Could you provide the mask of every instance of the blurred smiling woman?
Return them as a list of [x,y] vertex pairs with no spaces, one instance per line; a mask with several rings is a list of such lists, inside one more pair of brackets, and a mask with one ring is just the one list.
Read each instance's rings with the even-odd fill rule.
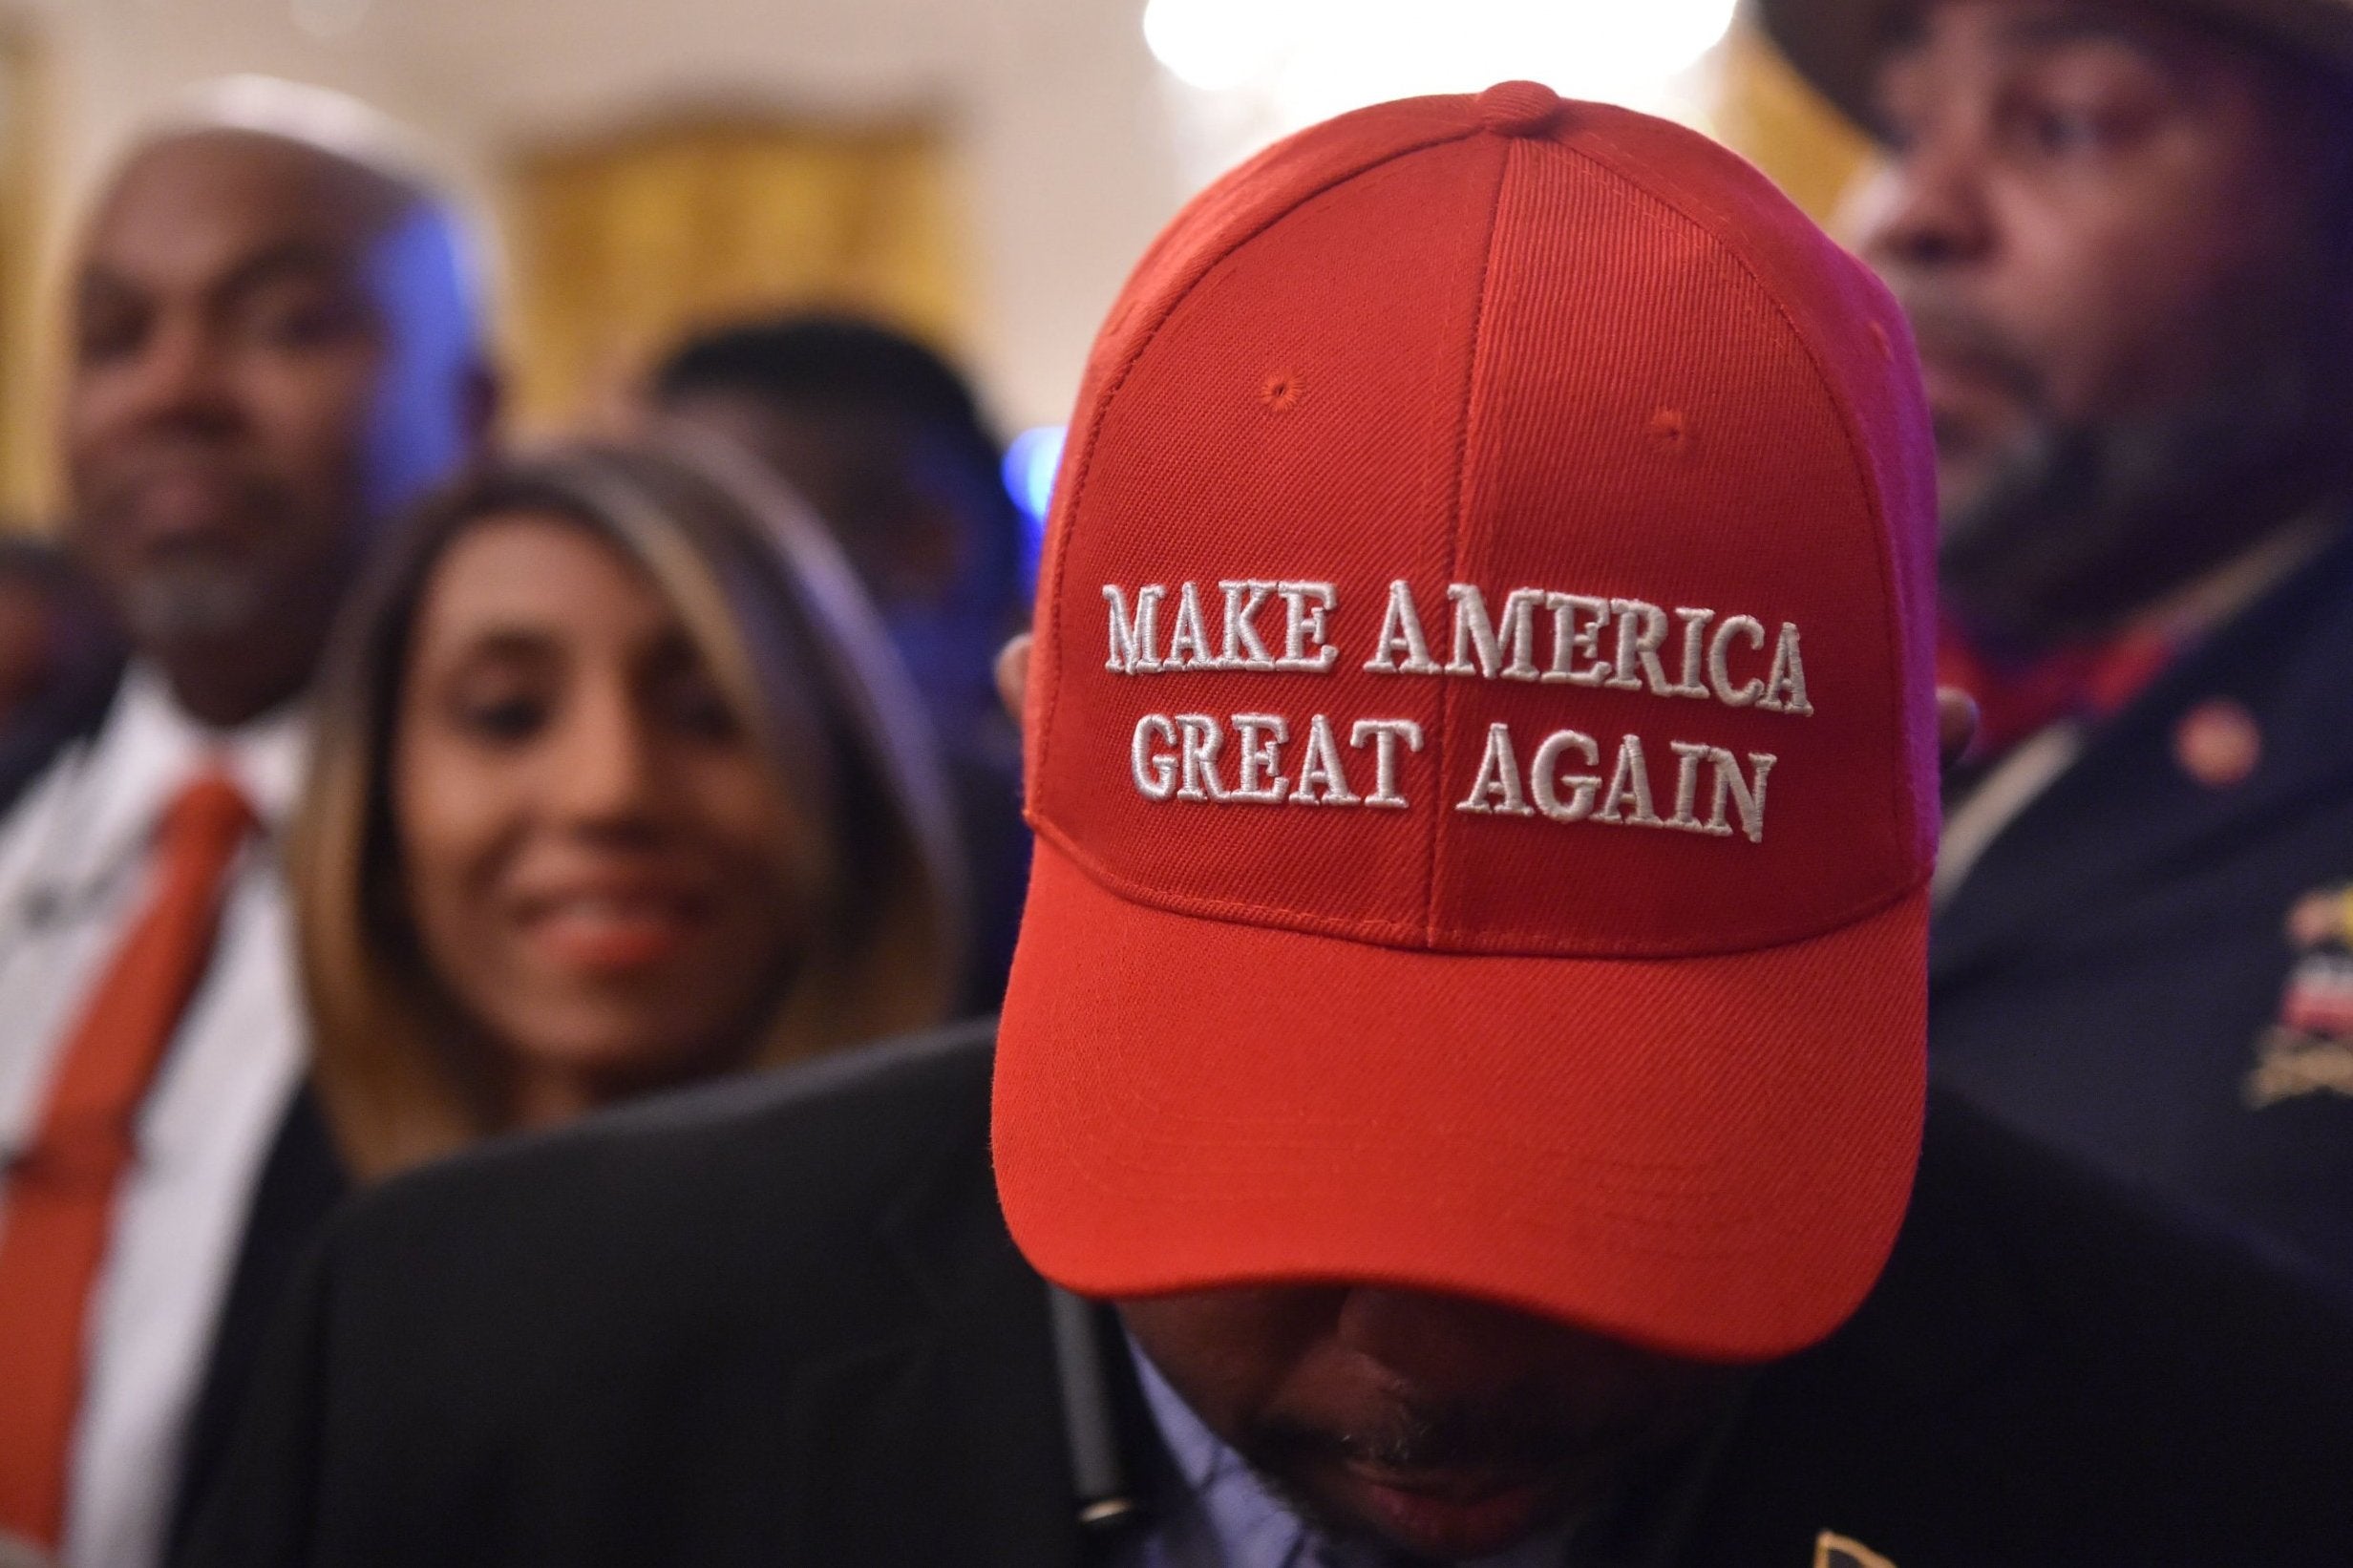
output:
[[719,450],[576,445],[490,469],[429,506],[406,530],[346,621],[324,680],[311,783],[291,850],[299,945],[316,1032],[313,1083],[343,1156],[365,1181],[498,1131],[549,1124],[636,1093],[862,1042],[943,1019],[959,977],[962,863],[935,753],[908,683],[846,564],[811,517],[749,465]]

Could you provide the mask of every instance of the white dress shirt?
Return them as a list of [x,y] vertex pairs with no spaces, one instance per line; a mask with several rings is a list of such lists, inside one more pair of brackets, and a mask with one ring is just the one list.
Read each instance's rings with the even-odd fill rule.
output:
[[61,1048],[149,891],[153,837],[171,799],[201,767],[217,765],[240,784],[262,825],[232,869],[211,964],[159,1070],[139,1117],[136,1164],[117,1196],[113,1230],[89,1318],[89,1369],[76,1422],[60,1560],[68,1568],[152,1568],[160,1558],[180,1473],[181,1436],[199,1389],[260,1169],[297,1083],[305,1049],[278,854],[279,835],[301,780],[305,735],[300,715],[286,710],[230,731],[211,731],[181,712],[157,671],[135,665],[98,734],[60,756],[0,826],[0,1197],[5,1197],[8,1158],[31,1141]]

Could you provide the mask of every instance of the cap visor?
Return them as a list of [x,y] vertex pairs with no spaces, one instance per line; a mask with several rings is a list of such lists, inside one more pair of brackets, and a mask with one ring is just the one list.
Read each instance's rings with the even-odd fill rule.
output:
[[1041,1273],[1084,1296],[1120,1298],[1236,1284],[1348,1281],[1468,1295],[1575,1324],[1672,1353],[1730,1362],[1771,1359],[1819,1341],[1847,1318],[1877,1279],[1907,1206],[1925,1098],[1925,891],[1831,934],[1766,950],[1663,962],[1437,955],[1166,912],[1109,893],[1042,837],[1000,1034],[993,1120],[998,1184],[1013,1236]]

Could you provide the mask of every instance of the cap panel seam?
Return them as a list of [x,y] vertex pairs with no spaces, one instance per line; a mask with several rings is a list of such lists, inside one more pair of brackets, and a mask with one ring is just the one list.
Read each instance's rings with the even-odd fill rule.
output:
[[[1720,252],[1730,259],[1755,286],[1800,351],[1834,414],[1855,476],[1876,526],[1870,551],[1884,605],[1880,633],[1892,668],[1905,667],[1897,612],[1906,607],[1894,581],[1893,540],[1882,491],[1848,403],[1825,367],[1815,344],[1746,251],[1728,237],[1727,230],[1739,226],[1728,216],[1703,202],[1691,202],[1705,217],[1697,215],[1591,147],[1553,141],[1553,146],[1620,181],[1634,193],[1691,225]],[[1912,769],[1907,756],[1897,771],[1896,803],[1910,844],[1918,841],[1929,802],[1914,798]],[[1899,737],[1909,737],[1900,689],[1890,694],[1890,729]],[[1641,167],[1645,161],[1638,155],[1613,149],[1619,159]],[[1833,244],[1834,253],[1859,271],[1861,265]]]
[[1475,124],[1416,141],[1339,173],[1306,190],[1217,249],[1201,257],[1136,331],[1135,339],[1097,395],[1084,434],[1079,468],[1070,477],[1068,501],[1055,507],[1062,526],[1052,531],[1052,554],[1041,580],[1041,596],[1049,605],[1052,654],[1044,711],[1038,716],[1032,807],[1025,814],[1035,831],[1045,816],[1044,793],[1065,666],[1064,612],[1068,597],[1061,589],[1071,537],[1091,478],[1102,427],[1130,376],[1172,317],[1218,267],[1241,249],[1315,199],[1400,159],[1480,135]]
[[[1487,338],[1490,306],[1496,271],[1494,261],[1506,194],[1514,164],[1525,138],[1508,138],[1496,164],[1486,238],[1482,252],[1454,457],[1453,516],[1448,538],[1447,583],[1456,581],[1472,477],[1471,456],[1481,391],[1492,360]],[[1423,942],[1432,944],[1439,940],[1435,880],[1446,834],[1443,818],[1429,830],[1422,894]],[[1431,741],[1432,765],[1439,779],[1449,778],[1447,749],[1454,705],[1454,683],[1440,683],[1436,732]]]

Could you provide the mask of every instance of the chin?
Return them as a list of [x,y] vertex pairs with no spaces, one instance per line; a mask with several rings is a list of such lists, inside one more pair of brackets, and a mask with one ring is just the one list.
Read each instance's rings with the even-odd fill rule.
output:
[[224,567],[216,570],[153,569],[133,576],[120,594],[120,612],[134,641],[143,646],[165,649],[202,646],[230,640],[265,624],[265,596],[257,576],[241,569]]
[[669,1038],[669,1031],[654,1020],[647,1020],[640,1028],[615,1028],[630,1021],[604,1017],[577,1028],[550,1028],[539,1031],[528,1056],[548,1066],[621,1081],[656,1080],[689,1069],[699,1057],[691,1046]]
[[500,1030],[514,1058],[527,1070],[621,1089],[625,1092],[644,1091],[638,1086],[665,1081],[689,1054],[655,1034],[651,1026],[637,1030],[619,1026],[626,1023],[607,1016],[591,1020],[537,1019],[525,1024],[510,1023]]
[[1526,1542],[1563,1518],[1565,1511],[1559,1487],[1545,1481],[1517,1481],[1490,1488],[1426,1490],[1394,1486],[1347,1473],[1318,1492],[1322,1503],[1310,1511],[1331,1534],[1375,1542],[1421,1557],[1449,1561],[1490,1557]]

